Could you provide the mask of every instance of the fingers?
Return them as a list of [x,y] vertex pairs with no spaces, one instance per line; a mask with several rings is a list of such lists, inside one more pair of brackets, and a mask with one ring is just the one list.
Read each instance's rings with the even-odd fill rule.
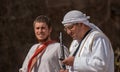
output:
[[68,72],[68,70],[65,70],[61,69],[60,72]]
[[69,61],[70,60],[66,59],[62,61],[63,64],[68,65],[69,65],[68,61],[69,63]]
[[63,64],[67,65],[72,66],[74,61],[74,57],[70,56],[72,57],[69,57],[61,62],[63,62]]
[[64,64],[68,63],[67,62],[67,59],[65,59],[61,62]]
[[62,70],[61,68],[60,72],[64,72],[63,68]]

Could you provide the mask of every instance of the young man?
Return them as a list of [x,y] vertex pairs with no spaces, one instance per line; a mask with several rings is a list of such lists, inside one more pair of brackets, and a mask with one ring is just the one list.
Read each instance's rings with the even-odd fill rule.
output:
[[[25,59],[21,69],[20,68],[19,72],[59,72],[60,68],[61,70],[61,65],[62,65],[60,61],[59,62],[60,53],[61,55],[60,49],[61,51],[60,43],[58,43],[52,40],[50,36],[51,34],[52,29],[51,24],[51,22],[49,18],[43,15],[39,16],[35,19],[35,20],[33,24],[34,28],[35,35],[38,40],[38,44],[33,45],[28,53],[28,54]],[[68,54],[67,48],[63,49],[65,50],[65,56],[69,55]]]
[[[62,61],[65,64],[69,66],[70,66],[69,71],[70,72],[114,72],[114,55],[113,50],[111,44],[109,40],[106,36],[98,27],[93,24],[89,22],[89,16],[87,16],[80,11],[76,10],[73,10],[69,12],[65,15],[63,20],[62,22],[63,26],[64,24],[65,30],[69,36],[70,35],[73,39],[73,41],[70,48],[70,56],[66,59]],[[60,70],[60,72],[68,72],[68,70]]]

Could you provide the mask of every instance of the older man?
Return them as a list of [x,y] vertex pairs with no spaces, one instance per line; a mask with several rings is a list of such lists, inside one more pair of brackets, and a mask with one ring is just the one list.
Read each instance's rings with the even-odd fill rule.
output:
[[[69,12],[65,15],[63,20],[62,23],[64,26],[64,28],[68,35],[70,35],[73,39],[73,41],[70,47],[70,53],[71,53],[69,57],[67,59],[63,60],[63,63],[69,66],[70,66],[69,71],[70,72],[114,72],[114,55],[113,50],[111,44],[109,40],[106,36],[98,27],[91,23],[90,23],[88,19],[91,17],[87,16],[80,11],[76,10],[73,10]],[[66,70],[62,70],[59,72],[69,72]]]

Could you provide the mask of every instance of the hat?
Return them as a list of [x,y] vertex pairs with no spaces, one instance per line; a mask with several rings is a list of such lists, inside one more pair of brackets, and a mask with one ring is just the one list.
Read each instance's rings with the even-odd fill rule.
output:
[[95,24],[91,23],[90,23],[88,19],[90,19],[90,16],[86,16],[86,14],[84,14],[80,11],[76,10],[71,10],[73,11],[69,11],[64,17],[62,23],[64,26],[66,25],[79,23],[83,23],[83,24],[88,26],[93,29],[95,29],[102,32]]
[[78,22],[84,23],[82,22],[90,18],[88,15],[87,17],[85,13],[84,15],[81,11],[75,10],[71,10],[73,11],[70,11],[65,15],[63,19],[62,24],[65,24],[63,25],[70,23],[68,24],[80,23]]

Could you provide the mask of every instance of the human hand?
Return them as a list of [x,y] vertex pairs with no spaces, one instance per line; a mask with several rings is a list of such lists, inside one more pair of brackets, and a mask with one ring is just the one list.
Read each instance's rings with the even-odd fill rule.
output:
[[61,69],[60,72],[68,72],[67,68],[66,70],[62,69]]
[[74,61],[74,57],[72,56],[71,56],[67,58],[62,61],[63,63],[63,64],[71,66],[73,66]]

